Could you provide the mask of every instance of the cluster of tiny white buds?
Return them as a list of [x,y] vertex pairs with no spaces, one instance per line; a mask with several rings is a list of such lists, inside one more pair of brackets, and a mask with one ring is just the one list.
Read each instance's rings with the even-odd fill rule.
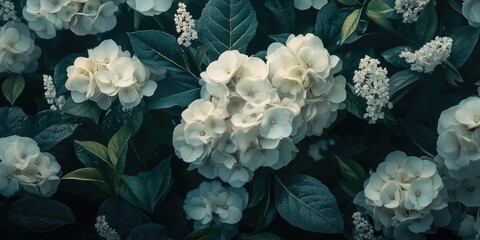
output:
[[43,79],[45,94],[45,98],[50,106],[51,111],[52,110],[62,110],[66,100],[64,96],[61,96],[57,97],[57,95],[53,81],[53,80],[52,76],[48,75],[43,75]]
[[362,216],[360,212],[356,212],[352,215],[353,219],[353,223],[355,228],[354,231],[354,235],[353,233],[354,240],[370,240],[374,239],[374,231],[372,225],[364,218]]
[[95,227],[99,236],[107,240],[120,240],[120,236],[119,235],[116,231],[115,229],[111,228],[105,218],[105,215],[101,215],[96,218],[96,220]]
[[191,41],[192,41],[198,38],[197,31],[194,29],[195,25],[195,21],[190,14],[186,9],[186,5],[184,3],[180,2],[178,5],[177,14],[174,15],[174,19],[176,26],[176,31],[181,34],[178,38],[177,40],[179,45],[184,45],[182,46],[188,47],[191,45]]
[[452,48],[453,40],[449,37],[441,37],[437,36],[435,39],[427,43],[418,50],[413,53],[407,50],[402,51],[399,56],[405,59],[407,63],[411,64],[411,70],[422,73],[430,73],[434,71],[437,66],[448,59],[450,55]]
[[396,0],[395,3],[395,9],[398,14],[402,14],[404,24],[405,23],[412,23],[417,21],[421,11],[426,7],[430,0]]
[[0,15],[2,19],[2,20],[6,22],[11,20],[15,21],[18,20],[17,14],[16,12],[14,3],[8,0],[0,0]]
[[386,68],[377,67],[380,63],[379,61],[368,56],[366,56],[360,60],[359,70],[356,70],[353,79],[355,84],[354,86],[356,94],[366,99],[367,103],[366,113],[364,114],[364,118],[369,119],[369,124],[375,124],[378,119],[384,119],[384,107],[392,108],[393,106],[391,102],[389,102],[390,95],[389,90],[389,79],[387,76],[387,72]]

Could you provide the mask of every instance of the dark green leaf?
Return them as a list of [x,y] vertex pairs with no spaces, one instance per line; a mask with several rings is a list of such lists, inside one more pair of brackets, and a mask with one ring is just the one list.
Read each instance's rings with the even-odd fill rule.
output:
[[127,201],[133,205],[150,213],[153,213],[150,209],[151,204],[150,202],[149,193],[146,186],[145,182],[137,176],[129,176],[123,175],[119,185],[119,192],[122,197]]
[[69,97],[66,101],[62,111],[65,113],[76,116],[85,117],[91,119],[96,123],[98,123],[98,121],[101,115],[102,111],[95,102],[91,101],[87,101],[80,103],[76,103],[70,98]]
[[120,239],[125,239],[132,230],[136,227],[142,224],[142,216],[140,211],[128,203],[119,198],[117,199],[108,199],[103,202],[100,206],[96,214],[99,216],[105,215],[105,219],[109,226],[117,231],[120,235]]
[[146,64],[158,68],[180,71],[190,72],[187,58],[185,53],[182,48],[178,44],[177,39],[173,36],[165,32],[153,30],[149,30],[145,31],[141,31],[129,33],[129,37],[134,51],[139,59]]
[[249,199],[247,208],[255,207],[265,196],[267,193],[268,185],[270,184],[269,179],[269,172],[267,171],[260,171],[259,173],[255,174],[254,178],[252,180],[252,191],[250,195],[249,194]]
[[45,232],[52,231],[62,226],[75,223],[75,217],[69,208],[64,204],[53,199],[37,197],[24,197],[13,203],[7,210],[6,217],[10,222],[32,232]]
[[220,233],[218,229],[214,228],[206,228],[204,229],[197,230],[193,232],[192,232],[186,236],[183,240],[215,240],[220,239]]
[[107,148],[99,143],[91,141],[75,141],[75,143],[80,145],[82,147],[102,160],[113,168],[113,166],[110,160]]
[[25,80],[22,75],[17,74],[15,75],[11,75],[6,79],[2,85],[2,90],[5,97],[10,103],[12,106],[16,100],[23,91],[25,86]]
[[426,154],[432,158],[436,156],[436,143],[438,136],[436,132],[418,123],[413,122],[406,120],[400,120],[400,124],[401,124],[412,141]]
[[132,109],[124,110],[120,103],[110,107],[105,114],[102,120],[102,128],[104,133],[107,138],[111,138],[122,126],[126,126],[130,128],[132,132],[132,135],[136,133],[140,128],[143,122],[143,118],[145,110],[145,103],[142,101],[141,103]]
[[427,42],[433,39],[433,38],[436,34],[438,22],[438,17],[435,8],[436,1],[430,1],[423,11],[420,14],[415,26],[415,31],[417,35],[418,39],[422,44]]
[[33,138],[39,145],[40,149],[44,150],[48,150],[53,147],[60,142],[73,134],[75,130],[80,124],[63,123],[61,124],[55,124],[48,127],[33,137]]
[[338,0],[336,1],[344,5],[349,6],[356,6],[361,4],[357,1],[359,0]]
[[480,33],[480,28],[474,28],[470,26],[461,26],[453,29],[453,30],[450,36],[453,40],[452,50],[450,55],[449,60],[455,68],[459,68],[465,64],[470,57],[472,53],[474,48],[478,41]]
[[198,79],[188,75],[176,75],[159,81],[157,82],[159,90],[160,88],[163,91],[157,91],[153,96],[148,99],[147,106],[148,109],[164,109],[169,108],[175,106],[186,107],[192,102],[200,97],[200,93],[201,87],[199,84]]
[[147,223],[138,226],[131,231],[126,240],[168,240],[170,239],[167,234],[167,230],[164,226],[154,223]]
[[339,184],[342,189],[348,196],[353,197],[357,195],[357,193],[361,192],[363,189],[363,182],[342,181],[341,181],[339,181]]
[[240,234],[239,237],[240,240],[281,240],[281,238],[274,234],[270,233],[260,233],[256,234]]
[[424,76],[422,74],[414,72],[410,70],[406,70],[395,73],[390,79],[389,84],[389,88],[390,96],[393,96],[405,88],[415,83],[420,80],[422,80]]
[[258,25],[255,12],[251,4],[248,0],[239,0],[235,1],[229,0],[210,0],[202,11],[202,13],[197,25],[198,29],[199,39],[208,49],[208,54],[211,59],[217,59],[220,54],[228,50],[237,50],[241,53],[245,53],[246,50],[249,43],[254,36]]
[[293,1],[289,0],[265,0],[264,4],[273,14],[279,23],[281,24],[289,30],[293,29],[293,27],[295,23],[295,13]]
[[411,48],[406,46],[398,46],[393,48],[392,48],[385,51],[386,52],[381,53],[382,57],[389,63],[395,66],[400,67],[406,68],[410,68],[410,64],[408,64],[405,60],[405,59],[400,57],[401,52],[405,50],[411,51]]
[[6,137],[12,135],[21,135],[21,133],[23,126],[23,122],[24,120],[27,116],[23,111],[21,108],[15,107],[4,107],[0,108],[0,137]]
[[315,35],[321,39],[326,43],[330,44],[334,42],[337,38],[341,31],[341,24],[344,22],[340,22],[340,20],[338,12],[338,8],[335,2],[330,2],[320,9],[317,15],[314,30]]
[[341,32],[341,43],[343,43],[356,29],[358,25],[361,15],[361,9],[357,9],[354,11],[348,16],[343,24]]
[[335,156],[338,162],[340,169],[341,174],[349,181],[354,182],[363,182],[366,178],[367,177],[365,172],[363,168],[360,164],[355,161],[349,159],[341,158],[337,156]]
[[122,170],[117,174],[122,174],[123,172],[124,163],[122,158],[121,157],[124,153],[125,152],[126,153],[128,146],[128,141],[130,138],[132,134],[131,129],[126,126],[123,126],[113,135],[108,144],[108,152],[112,163],[115,168],[118,168],[119,165],[120,167],[121,168],[116,170]]
[[268,35],[268,37],[269,37],[277,42],[284,44],[285,44],[288,38],[291,34],[289,33],[284,33],[280,34]]
[[457,83],[458,82],[463,82],[463,80],[462,76],[456,67],[454,66],[447,60],[441,65],[440,66],[444,69],[446,81],[453,86],[458,86]]
[[344,224],[342,216],[335,199],[326,186],[316,179],[306,175],[295,174],[278,177],[274,175],[276,180],[275,187],[275,205],[280,215],[287,221],[294,226],[307,231],[322,233],[342,233]]
[[146,184],[146,188],[148,192],[148,195],[150,199],[150,206],[148,206],[150,211],[153,212],[154,209],[158,202],[164,199],[170,188],[171,184],[171,174],[172,176],[170,165],[170,157],[169,159],[164,160],[157,165],[154,169],[148,172],[142,172],[137,175]]

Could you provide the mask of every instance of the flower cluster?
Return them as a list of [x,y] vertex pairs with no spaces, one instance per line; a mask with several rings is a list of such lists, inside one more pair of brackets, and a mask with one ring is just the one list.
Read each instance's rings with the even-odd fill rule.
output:
[[474,27],[480,27],[480,0],[465,0],[463,1],[462,12],[463,16],[468,20],[469,25],[473,26]]
[[410,70],[422,73],[430,73],[434,71],[437,66],[445,61],[449,58],[452,48],[453,40],[449,37],[438,37],[438,35],[435,39],[427,43],[418,50],[413,53],[407,50],[402,51],[399,56],[405,59],[407,63],[411,64]]
[[176,31],[181,34],[178,38],[177,40],[179,45],[184,45],[182,46],[188,47],[191,45],[191,41],[192,41],[198,38],[197,33],[198,32],[194,29],[195,25],[195,21],[190,14],[186,9],[186,5],[185,4],[180,2],[178,5],[177,14],[174,15],[174,20],[176,27]]
[[427,159],[424,160],[416,157],[409,157],[403,152],[397,151],[389,154],[383,162],[377,167],[377,171],[370,176],[366,183],[364,191],[366,203],[373,208],[373,216],[374,220],[380,222],[384,231],[392,226],[395,239],[406,239],[405,236],[423,233],[430,229],[432,225],[434,211],[444,209],[447,205],[448,199],[447,192],[434,162]]
[[189,192],[186,197],[183,208],[186,213],[188,219],[196,220],[194,225],[196,229],[209,227],[212,224],[236,224],[242,219],[242,211],[246,208],[248,201],[248,192],[243,188],[223,187],[219,181],[215,181],[211,182],[202,182],[198,188]]
[[6,197],[14,195],[21,187],[26,191],[32,194],[48,197],[55,193],[60,182],[60,178],[57,176],[60,172],[61,168],[54,156],[48,153],[41,153],[37,143],[32,139],[15,135],[10,137],[0,138],[0,194]]
[[312,7],[313,7],[318,10],[319,10],[328,3],[328,0],[294,0],[294,6],[299,10],[306,10]]
[[0,30],[0,72],[12,72],[14,73],[31,72],[35,71],[38,65],[37,60],[41,54],[40,47],[36,46],[28,28],[25,24],[14,21],[8,21]]
[[101,215],[96,218],[96,222],[94,226],[96,229],[99,236],[107,240],[120,240],[120,236],[115,229],[111,228],[106,220],[106,216],[105,215]]
[[111,104],[117,97],[124,108],[129,109],[134,107],[140,103],[143,96],[152,96],[157,87],[156,81],[150,80],[150,74],[149,69],[144,66],[136,56],[131,57],[129,51],[124,51],[112,40],[105,40],[97,47],[88,51],[88,57],[79,57],[74,61],[74,65],[67,68],[67,74],[68,78],[65,85],[67,89],[71,91],[73,102],[80,103],[89,99],[95,101],[100,108],[105,109],[109,108]]
[[115,26],[117,22],[115,14],[118,10],[118,5],[115,1],[101,0],[27,0],[23,11],[23,15],[28,24],[29,28],[36,32],[39,37],[45,39],[50,39],[56,37],[56,31],[62,29],[69,29],[77,35],[84,36],[82,35],[103,33],[112,30]]
[[10,21],[10,20],[14,21],[18,20],[17,14],[14,3],[8,0],[0,0],[0,15],[3,21]]
[[384,111],[385,107],[392,108],[393,106],[391,102],[389,102],[390,95],[389,90],[389,79],[387,76],[387,72],[386,68],[377,67],[380,63],[379,61],[368,56],[366,56],[360,60],[359,69],[354,72],[353,80],[355,84],[354,86],[356,94],[366,99],[367,103],[366,113],[364,114],[364,118],[369,119],[369,123],[372,124],[376,123],[378,119],[384,119]]
[[360,212],[356,212],[352,215],[354,227],[354,240],[370,240],[374,239],[374,231],[372,225],[364,218],[362,216]]
[[52,76],[48,75],[43,75],[43,80],[45,92],[45,98],[50,106],[51,111],[52,110],[62,110],[65,103],[65,98],[66,97],[62,96],[57,97],[57,95]]
[[156,0],[127,0],[126,3],[133,9],[139,12],[144,15],[149,16],[159,15],[160,14],[167,11],[171,7],[173,0],[160,0],[162,1]]
[[404,24],[405,23],[412,23],[417,21],[421,11],[423,10],[430,1],[431,0],[395,0],[395,6],[394,8],[398,14],[402,14]]

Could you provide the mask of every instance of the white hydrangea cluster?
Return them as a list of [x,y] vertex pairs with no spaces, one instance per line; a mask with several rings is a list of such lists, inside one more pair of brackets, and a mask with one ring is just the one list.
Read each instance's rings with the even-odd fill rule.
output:
[[14,21],[10,21],[1,27],[0,32],[0,72],[11,72],[15,73],[32,72],[36,70],[38,66],[37,60],[41,54],[40,47],[36,46],[28,28],[25,24]]
[[14,3],[8,0],[0,0],[0,15],[3,21],[17,21],[18,19],[17,14]]
[[179,45],[184,45],[182,46],[188,47],[191,45],[191,41],[192,41],[198,38],[197,31],[194,29],[195,25],[195,21],[190,14],[186,9],[186,4],[179,2],[177,12],[174,16],[174,20],[176,27],[176,29],[177,33],[181,33],[177,40]]
[[463,16],[468,20],[469,25],[479,28],[480,26],[480,0],[463,0],[462,11]]
[[371,240],[375,239],[374,234],[373,226],[364,218],[363,218],[361,213],[360,212],[356,212],[352,215],[354,227],[354,231],[353,236],[354,236],[354,240]]
[[137,11],[144,15],[149,16],[159,15],[160,14],[167,11],[171,7],[173,0],[128,0],[126,1],[129,7]]
[[328,0],[294,0],[294,7],[298,9],[299,10],[306,10],[312,7],[318,10],[319,10],[328,3]]
[[15,136],[0,138],[0,194],[6,197],[13,196],[21,187],[29,193],[41,196],[48,197],[55,193],[60,182],[60,178],[57,176],[60,172],[61,168],[54,156],[48,153],[42,153],[34,140],[26,137]]
[[395,6],[394,8],[398,14],[402,14],[404,24],[405,23],[412,23],[417,21],[419,16],[421,12],[426,6],[430,1],[431,0],[395,0]]
[[74,65],[67,67],[67,74],[68,78],[65,84],[66,88],[71,91],[71,95],[74,102],[80,103],[89,99],[96,102],[99,107],[105,110],[109,108],[111,104],[117,97],[124,108],[129,109],[134,107],[140,103],[143,96],[152,96],[157,87],[156,81],[150,80],[150,73],[148,68],[142,64],[136,56],[131,57],[129,50],[124,51],[112,40],[105,40],[98,46],[93,49],[88,49],[88,57],[79,57],[74,61]]
[[328,150],[329,147],[334,145],[335,143],[336,142],[332,139],[323,139],[315,143],[311,144],[309,147],[307,154],[311,157],[312,157],[315,162],[317,162],[323,159],[324,159],[324,157],[322,153]]
[[[465,180],[474,179],[479,176],[480,168],[480,111],[479,107],[480,102],[480,98],[475,96],[463,100],[458,104],[442,112],[440,116],[437,129],[439,136],[437,142],[437,149],[438,155],[435,159],[439,164],[445,167],[445,172],[450,177],[459,180]],[[480,199],[478,200],[480,204]]]
[[106,216],[105,215],[101,215],[96,218],[96,222],[94,226],[96,229],[99,236],[107,240],[119,240],[121,239],[120,236],[115,229],[111,228],[106,220]]
[[40,38],[49,39],[56,37],[56,31],[62,29],[69,29],[77,35],[81,36],[91,34],[103,33],[111,30],[116,26],[117,20],[115,14],[118,10],[118,1],[100,0],[27,0],[23,12],[23,16],[28,23],[28,27],[35,32]]
[[186,213],[188,219],[196,220],[194,225],[196,229],[209,227],[212,224],[236,224],[242,219],[242,212],[246,207],[248,203],[248,194],[245,188],[223,187],[220,181],[214,181],[210,182],[202,182],[198,188],[189,192],[186,197],[183,208]]
[[321,135],[324,129],[330,126],[337,117],[337,111],[345,107],[346,92],[345,88],[346,80],[342,75],[336,75],[342,69],[342,61],[336,56],[331,54],[325,49],[322,40],[312,34],[306,34],[305,36],[301,35],[296,36],[290,35],[285,45],[278,43],[274,43],[270,45],[267,51],[267,64],[269,68],[269,77],[281,100],[283,105],[290,106],[294,106],[300,108],[300,113],[293,119],[292,132],[292,138],[296,144],[306,136]]
[[66,100],[64,96],[63,95],[58,97],[57,96],[56,90],[54,85],[52,76],[48,75],[43,75],[43,80],[45,92],[45,98],[50,106],[51,111],[52,110],[62,110]]
[[385,119],[384,110],[387,106],[390,110],[393,106],[389,101],[390,97],[389,88],[389,79],[387,76],[387,69],[385,68],[377,67],[380,63],[379,61],[368,56],[366,56],[360,60],[359,70],[355,70],[353,79],[354,83],[355,93],[361,97],[366,99],[367,103],[366,113],[364,114],[364,118],[369,119],[369,124],[375,124],[380,119]]
[[447,193],[435,163],[427,159],[423,159],[406,155],[404,152],[396,151],[391,153],[387,156],[385,161],[378,165],[376,172],[372,174],[366,183],[364,191],[366,204],[373,207],[373,219],[381,223],[381,228],[386,229],[393,228],[393,233],[396,239],[407,239],[406,236],[424,233],[429,230],[434,222],[433,211],[444,209],[447,205],[448,200]]
[[405,59],[407,63],[411,64],[410,70],[418,72],[423,73],[432,73],[438,65],[446,61],[450,56],[451,51],[453,42],[452,38],[448,37],[441,37],[437,36],[435,39],[429,42],[424,45],[418,50],[413,53],[407,50],[402,51],[399,56]]

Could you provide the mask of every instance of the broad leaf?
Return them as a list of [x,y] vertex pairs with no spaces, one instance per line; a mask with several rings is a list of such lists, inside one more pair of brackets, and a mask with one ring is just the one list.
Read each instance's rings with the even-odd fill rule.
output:
[[254,177],[251,182],[252,182],[252,190],[250,195],[249,193],[249,199],[247,208],[251,208],[256,206],[265,196],[266,195],[268,190],[268,186],[270,183],[269,171],[261,171],[257,173],[256,173]]
[[273,14],[279,23],[281,24],[289,30],[293,29],[295,22],[295,10],[294,6],[293,1],[289,0],[265,0],[264,4]]
[[343,24],[341,32],[341,43],[343,43],[356,29],[358,25],[361,15],[361,9],[356,9],[348,16]]
[[171,177],[172,175],[170,165],[170,157],[169,159],[164,160],[157,165],[154,169],[148,172],[142,172],[137,175],[140,179],[142,179],[146,186],[146,190],[148,191],[148,195],[150,198],[150,204],[149,208],[152,213],[155,207],[158,202],[164,199],[170,188],[171,184]]
[[335,42],[341,31],[341,24],[340,20],[338,12],[338,7],[334,2],[330,2],[322,7],[319,11],[317,15],[314,30],[315,35],[319,37],[324,42],[329,45]]
[[149,193],[146,186],[145,182],[137,176],[131,176],[123,175],[119,185],[119,192],[122,197],[127,201],[133,205],[150,213],[153,213],[150,209],[151,204],[150,202]]
[[127,240],[168,240],[170,239],[167,234],[167,230],[164,226],[154,223],[147,223],[138,226],[132,230],[126,239]]
[[75,217],[69,207],[62,203],[52,199],[39,197],[25,197],[18,200],[9,206],[5,217],[12,223],[32,232],[47,232],[52,231],[62,226],[75,223]]
[[341,174],[349,181],[356,182],[363,182],[366,178],[367,177],[365,172],[363,168],[358,162],[348,159],[343,158],[336,156],[335,157],[338,162]]
[[76,116],[85,117],[91,119],[96,123],[98,123],[98,121],[101,115],[102,111],[95,102],[91,101],[85,101],[81,103],[76,103],[70,98],[69,97],[66,101],[64,106],[62,110],[65,113]]
[[402,51],[411,51],[411,48],[406,46],[399,46],[392,48],[385,51],[381,53],[382,57],[389,63],[395,66],[400,67],[406,68],[410,68],[410,64],[407,63],[404,58],[402,58],[398,55],[400,55]]
[[17,74],[9,76],[3,83],[2,86],[2,90],[5,97],[9,102],[12,106],[16,100],[23,91],[25,86],[25,80],[22,75]]
[[400,120],[400,124],[402,125],[405,130],[407,134],[416,145],[426,154],[432,158],[436,156],[436,142],[438,137],[437,133],[430,129],[418,123],[413,122],[406,120]]
[[402,90],[411,85],[423,79],[424,75],[410,70],[405,70],[395,73],[390,79],[389,84],[389,88],[390,96],[394,96]]
[[122,156],[125,152],[125,156],[128,146],[128,141],[130,138],[132,134],[131,129],[125,126],[123,127],[122,127],[113,135],[108,144],[108,151],[110,158],[111,161],[113,165],[117,170],[121,170],[122,171],[117,171],[118,174],[122,174],[125,163],[124,160],[126,159],[122,159]]
[[360,5],[360,2],[357,0],[338,0],[336,1],[344,5],[349,6],[355,6]]
[[24,120],[27,116],[23,111],[21,108],[15,107],[4,107],[0,108],[0,137],[6,137],[12,135],[21,135],[21,131],[23,126],[23,122]]
[[190,72],[187,58],[185,53],[182,48],[178,44],[177,39],[173,36],[165,32],[154,30],[149,30],[145,31],[141,31],[129,33],[129,37],[134,51],[139,59],[146,64],[158,68],[180,71]]
[[124,201],[119,198],[115,199],[108,199],[103,202],[98,209],[97,216],[101,216],[104,215],[106,220],[111,228],[115,229],[119,234],[121,239],[125,239],[131,231],[142,223],[142,216],[140,211],[125,201]]
[[128,126],[134,135],[142,126],[145,109],[145,105],[144,101],[140,101],[142,102],[132,109],[124,110],[121,104],[115,104],[115,106],[111,106],[107,111],[102,119],[102,129],[104,133],[107,138],[111,138],[123,125]]
[[220,233],[219,229],[211,227],[212,228],[206,228],[194,231],[187,235],[183,240],[211,240],[220,239]]
[[198,28],[199,40],[206,46],[208,50],[207,52],[210,59],[217,59],[220,54],[228,50],[237,50],[242,53],[245,53],[248,45],[254,36],[258,25],[255,12],[251,4],[248,0],[210,0],[203,10],[197,26]]
[[110,160],[107,148],[99,143],[91,141],[75,141],[76,144],[78,144],[84,148],[88,151],[96,156],[100,159],[102,160],[113,168],[113,166]]
[[479,28],[474,28],[470,26],[461,26],[454,29],[451,34],[451,37],[453,40],[452,50],[449,59],[453,66],[459,68],[465,64],[470,57],[476,44],[477,44],[479,38],[480,30]]
[[188,75],[175,75],[162,80],[157,82],[159,90],[160,88],[163,91],[156,91],[154,95],[148,99],[147,106],[148,109],[164,109],[169,108],[175,106],[186,107],[192,102],[200,97],[200,93],[201,87],[199,84],[198,79]]
[[256,234],[240,234],[239,237],[240,240],[281,240],[281,238],[274,234],[270,233],[260,233]]
[[280,215],[287,221],[294,226],[307,231],[322,233],[342,233],[344,224],[342,216],[335,199],[326,186],[316,179],[306,175],[296,174],[294,175],[286,175],[279,177],[275,176],[276,181],[275,186],[275,205]]
[[435,8],[436,1],[430,1],[423,11],[420,14],[415,26],[415,31],[418,39],[421,44],[423,44],[431,40],[432,40],[436,33],[437,29],[438,21],[438,17]]

